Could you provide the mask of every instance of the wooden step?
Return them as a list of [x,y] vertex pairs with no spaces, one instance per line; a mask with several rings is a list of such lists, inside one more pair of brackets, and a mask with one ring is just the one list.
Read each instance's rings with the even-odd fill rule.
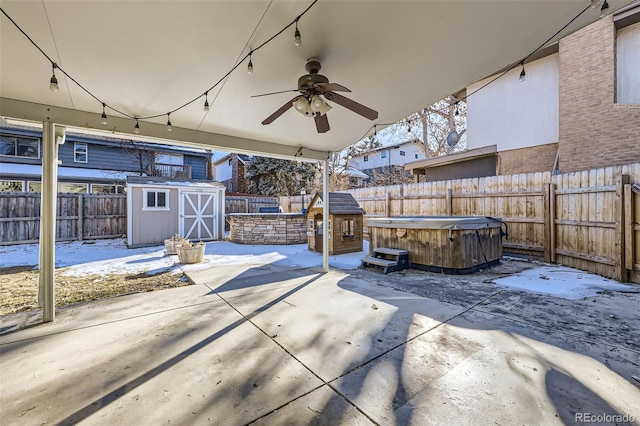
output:
[[365,264],[369,264],[383,267],[396,266],[399,264],[395,261],[382,259],[381,258],[377,258],[370,256],[366,256],[366,257],[362,259],[362,263]]
[[410,253],[406,250],[396,249],[381,247],[379,247],[374,249],[374,253],[379,253],[383,254],[396,256],[403,255],[407,255]]

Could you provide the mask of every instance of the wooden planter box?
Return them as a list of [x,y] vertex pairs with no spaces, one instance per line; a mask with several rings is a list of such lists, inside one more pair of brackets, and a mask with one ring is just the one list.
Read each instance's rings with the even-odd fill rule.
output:
[[202,262],[204,253],[206,247],[203,243],[203,245],[189,246],[184,246],[180,245],[177,249],[179,263],[186,264],[190,264]]

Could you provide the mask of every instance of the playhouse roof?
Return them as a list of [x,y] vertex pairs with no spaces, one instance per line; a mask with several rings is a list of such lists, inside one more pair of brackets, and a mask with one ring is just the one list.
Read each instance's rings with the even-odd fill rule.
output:
[[[352,194],[347,193],[329,192],[329,212],[331,215],[350,214],[365,214],[365,212],[359,205]],[[313,207],[316,197],[322,201],[322,193],[316,193],[311,205]]]

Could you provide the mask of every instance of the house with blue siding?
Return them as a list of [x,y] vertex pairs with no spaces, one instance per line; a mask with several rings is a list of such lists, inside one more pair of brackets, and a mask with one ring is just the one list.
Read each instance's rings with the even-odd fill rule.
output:
[[[212,181],[211,153],[207,150],[174,146],[127,138],[75,132],[69,128],[67,132],[65,143],[59,146],[58,186],[60,192],[109,194],[125,192],[127,176],[151,176],[201,181]],[[36,124],[8,121],[0,118],[0,191],[23,192],[39,192],[41,183],[42,155],[42,128]]]

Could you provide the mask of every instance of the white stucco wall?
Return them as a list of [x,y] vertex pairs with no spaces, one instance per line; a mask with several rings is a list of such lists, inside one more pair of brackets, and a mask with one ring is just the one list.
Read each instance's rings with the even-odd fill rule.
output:
[[617,81],[617,103],[626,104],[640,104],[640,23],[638,23],[622,29],[617,32],[617,61],[616,65]]
[[496,144],[498,151],[527,147],[558,142],[559,138],[559,63],[558,54],[554,54],[525,65],[526,79],[523,83],[519,81],[521,66],[517,67],[502,77],[475,93],[472,93],[495,77],[491,77],[467,87],[467,94],[471,94],[467,100],[467,148],[472,149]]

